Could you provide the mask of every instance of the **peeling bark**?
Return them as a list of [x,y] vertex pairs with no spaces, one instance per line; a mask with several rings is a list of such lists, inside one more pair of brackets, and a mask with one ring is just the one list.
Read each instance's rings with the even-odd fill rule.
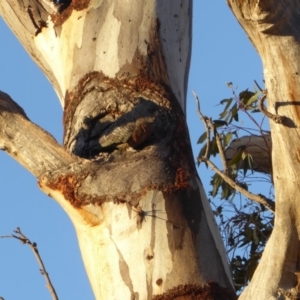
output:
[[239,299],[297,299],[300,295],[298,290],[299,258],[299,219],[300,221],[298,198],[300,185],[298,180],[300,172],[299,157],[299,129],[300,121],[299,117],[300,81],[299,75],[300,65],[299,55],[300,51],[300,33],[299,29],[300,5],[299,1],[283,1],[265,0],[239,1],[228,0],[229,5],[241,25],[244,29],[262,58],[264,70],[265,81],[267,89],[268,111],[275,115],[284,116],[285,123],[280,124],[270,121],[272,141],[272,165],[276,204],[276,214],[273,232],[268,242],[260,263],[249,285]]
[[[187,79],[190,55],[192,1],[134,1],[130,3],[123,1],[74,0],[60,11],[52,13],[47,5],[33,0],[21,1],[21,7],[12,0],[5,0],[0,2],[0,13],[51,81],[64,107],[64,149],[60,146],[44,131],[30,123],[27,139],[35,127],[43,145],[36,145],[34,150],[22,139],[15,142],[19,152],[31,154],[32,164],[26,158],[13,157],[37,176],[40,188],[59,203],[70,217],[76,230],[83,259],[96,299],[149,299],[159,295],[168,299],[169,295],[182,296],[182,287],[187,287],[185,297],[193,297],[195,289],[209,290],[212,296],[217,289],[226,291],[229,300],[234,298],[226,254],[215,222],[194,165],[184,114]],[[23,114],[12,135],[7,134],[5,138],[6,152],[13,153],[10,149],[19,130],[18,125],[28,122]],[[48,150],[52,155],[42,168],[40,161],[44,154]],[[2,114],[4,124],[10,117]],[[36,155],[43,147],[42,156]]]

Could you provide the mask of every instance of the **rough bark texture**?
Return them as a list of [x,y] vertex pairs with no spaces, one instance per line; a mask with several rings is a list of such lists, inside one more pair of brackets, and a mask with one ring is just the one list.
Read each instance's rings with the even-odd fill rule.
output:
[[262,58],[266,85],[267,89],[268,111],[274,114],[278,114],[284,117],[284,122],[280,124],[270,121],[272,141],[272,164],[276,203],[276,214],[273,232],[268,242],[260,263],[249,286],[240,297],[240,299],[298,299],[300,295],[298,291],[299,253],[299,195],[300,156],[299,141],[300,110],[299,106],[300,92],[300,62],[299,58],[300,48],[300,33],[299,29],[300,11],[300,1],[252,0],[248,1],[238,0],[228,0],[229,5],[239,22],[246,32]]
[[[234,298],[226,254],[213,216],[194,167],[184,113],[191,44],[191,1],[125,1],[73,0],[58,7],[45,0],[3,0],[0,4],[0,13],[51,81],[64,107],[64,150],[48,135],[41,129],[37,129],[45,151],[51,152],[46,157],[45,168],[41,167],[40,158],[45,156],[34,157],[42,145],[33,149],[23,140],[18,140],[15,147],[21,152],[32,153],[33,164],[25,156],[14,155],[12,151],[15,140],[11,133],[0,136],[2,148],[12,155],[38,178],[40,187],[47,194],[57,200],[69,215],[75,227],[88,276],[97,299],[150,299],[159,295],[160,299],[173,299],[177,297],[204,299],[218,299],[220,292],[229,299]],[[9,119],[9,115],[2,114],[4,125]],[[33,131],[29,129],[25,136],[30,139]],[[22,112],[22,122],[28,122]]]
[[77,157],[70,154],[63,149],[51,135],[30,121],[21,107],[16,103],[6,94],[0,91],[0,149],[5,151],[21,164],[36,177],[39,176],[47,171],[57,169],[74,162],[78,161]]

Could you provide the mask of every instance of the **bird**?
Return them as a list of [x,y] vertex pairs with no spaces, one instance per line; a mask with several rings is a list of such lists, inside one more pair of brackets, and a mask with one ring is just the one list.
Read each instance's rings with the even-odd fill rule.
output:
[[52,1],[57,8],[57,11],[60,13],[62,13],[64,9],[65,10],[71,3],[71,0],[52,0]]
[[133,110],[121,116],[106,129],[102,133],[98,141],[101,148],[112,147],[114,146],[118,148],[128,148],[126,147],[136,148],[142,144],[150,137],[154,130],[155,123],[158,113],[158,105],[151,101],[142,99],[133,109]]
[[44,9],[51,15],[55,14],[59,14],[63,12],[71,3],[71,0],[44,0],[40,1],[42,4]]

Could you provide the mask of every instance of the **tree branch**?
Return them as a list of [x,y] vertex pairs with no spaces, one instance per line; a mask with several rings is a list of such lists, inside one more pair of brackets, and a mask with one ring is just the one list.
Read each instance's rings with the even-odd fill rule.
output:
[[228,166],[225,155],[221,140],[220,136],[217,131],[216,128],[211,120],[211,119],[208,120],[209,124],[209,125],[212,129],[213,130],[217,145],[218,149],[219,149],[219,153],[223,167],[225,175],[226,174],[228,174]]
[[5,151],[22,165],[36,177],[46,172],[60,168],[78,160],[77,158],[69,153],[61,146],[57,142],[51,135],[41,128],[30,121],[26,115],[23,109],[6,94],[0,91],[0,126],[1,130],[0,135],[0,149]]
[[268,111],[264,105],[264,102],[266,98],[266,94],[259,99],[258,104],[258,108],[260,111],[262,113],[267,117],[272,120],[276,123],[281,124],[283,124],[285,120],[285,117],[277,114],[273,114]]
[[206,139],[207,141],[206,148],[204,156],[208,158],[209,158],[210,154],[210,129],[208,123],[208,118],[201,113],[200,106],[200,102],[197,94],[193,90],[193,94],[196,101],[197,107],[197,113],[199,114],[200,118],[203,123],[205,127],[206,133]]
[[[207,138],[211,137],[208,131],[212,130],[216,139],[217,145],[222,162],[224,168],[223,172],[216,167],[209,159],[209,153],[206,148],[205,156],[198,158],[199,163],[204,162],[211,167],[211,169],[215,172],[227,183],[236,190],[241,193],[249,199],[263,205],[272,212],[275,213],[275,207],[274,202],[261,195],[256,195],[246,190],[233,180],[227,175],[228,171],[226,157],[220,138],[216,129],[212,121],[201,113],[200,108],[199,100],[198,96],[194,93],[195,98],[197,103],[197,110],[204,125],[206,129],[207,134]],[[210,144],[210,140],[208,139],[207,144],[208,145]]]
[[30,248],[34,254],[37,261],[40,267],[40,271],[41,273],[44,277],[46,281],[46,286],[50,293],[53,300],[58,300],[58,299],[54,286],[53,286],[47,271],[46,270],[45,266],[41,257],[38,250],[37,245],[35,242],[31,242],[21,231],[19,227],[17,227],[14,231],[17,235],[11,234],[13,235],[5,236],[1,236],[1,238],[14,238],[20,240],[22,244],[28,244]]
[[241,193],[246,197],[251,200],[256,202],[259,204],[263,205],[272,212],[274,213],[275,211],[275,207],[274,202],[261,195],[260,194],[256,195],[246,190],[233,180],[227,175],[221,171],[209,160],[204,157],[203,157],[199,159],[199,162],[204,162],[208,164],[214,172],[216,172],[222,179],[236,190]]

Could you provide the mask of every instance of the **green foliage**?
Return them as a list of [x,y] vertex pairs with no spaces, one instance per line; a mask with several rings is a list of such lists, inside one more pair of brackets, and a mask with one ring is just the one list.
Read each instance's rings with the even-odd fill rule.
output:
[[[234,281],[238,292],[242,290],[248,283],[251,279],[260,259],[267,240],[272,232],[273,224],[273,215],[266,208],[251,201],[244,197],[228,184],[225,181],[219,174],[213,174],[211,181],[212,190],[209,193],[211,197],[219,199],[210,200],[219,224],[228,253]],[[210,143],[210,152],[207,159],[211,156],[216,157],[220,152],[217,146],[216,137],[217,134],[221,142],[223,151],[227,148],[234,139],[238,137],[241,132],[247,135],[260,133],[265,135],[265,131],[262,127],[264,116],[259,113],[254,120],[253,113],[260,112],[257,108],[258,99],[263,95],[260,91],[250,91],[247,89],[237,94],[232,88],[232,83],[227,84],[232,90],[233,97],[220,100],[222,110],[218,119],[212,122],[214,126],[213,130],[215,134],[211,134],[211,138],[209,142],[205,131],[199,138],[197,143],[203,145],[199,153],[198,162],[205,155],[207,143]],[[273,186],[270,177],[265,176],[255,173],[253,167],[254,164],[252,156],[247,152],[247,146],[239,147],[237,152],[227,164],[227,168],[223,171],[229,177],[238,185],[242,187],[246,190],[250,189],[255,189],[255,179],[260,183],[263,179],[270,187],[269,198],[272,197],[272,190]],[[237,124],[241,115],[246,116],[253,124],[255,128],[246,128]]]
[[260,259],[267,240],[272,231],[273,225],[273,217],[264,217],[260,210],[256,209],[254,213],[246,213],[237,215],[232,220],[233,226],[239,226],[239,231],[232,231],[228,238],[228,245],[236,249],[248,247],[248,251],[243,256],[239,255],[234,255],[231,260],[231,268],[233,273],[233,277],[237,286],[237,290],[244,286],[251,279]]
[[[220,104],[223,105],[225,104],[224,109],[219,115],[220,119],[231,124],[233,120],[237,122],[239,121],[239,116],[238,114],[240,110],[246,111],[250,111],[255,112],[259,111],[257,108],[257,104],[258,98],[261,94],[261,92],[253,92],[246,90],[241,92],[238,99],[234,98],[224,99],[220,101]],[[231,105],[233,101],[233,105],[231,107]],[[234,96],[236,96],[235,94],[234,92]]]
[[213,197],[215,197],[218,193],[221,188],[221,198],[224,199],[228,199],[231,195],[235,193],[235,189],[225,182],[224,179],[217,174],[215,174],[212,178],[211,182],[209,183],[211,184],[213,188],[211,192],[208,193]]

